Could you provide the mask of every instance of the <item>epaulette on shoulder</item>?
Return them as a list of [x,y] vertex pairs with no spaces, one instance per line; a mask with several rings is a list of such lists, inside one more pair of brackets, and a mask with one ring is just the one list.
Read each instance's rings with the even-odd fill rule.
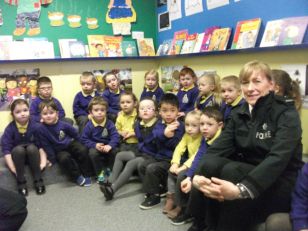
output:
[[292,98],[285,97],[283,96],[275,95],[274,97],[277,102],[282,104],[289,105],[294,105],[295,102],[294,101]]

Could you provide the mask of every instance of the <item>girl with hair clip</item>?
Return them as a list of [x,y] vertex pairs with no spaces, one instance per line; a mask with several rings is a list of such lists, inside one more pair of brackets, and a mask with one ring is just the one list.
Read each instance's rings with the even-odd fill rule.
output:
[[282,70],[277,69],[273,69],[275,70],[272,70],[272,75],[274,79],[275,85],[275,94],[278,95],[294,100],[295,106],[298,112],[299,111],[300,111],[302,104],[302,100],[300,91],[299,82],[296,80],[292,80],[288,73]]
[[221,103],[220,88],[220,77],[216,74],[203,74],[198,80],[199,95],[197,99],[195,104],[195,108],[198,110],[203,110],[205,107],[210,106],[215,106],[219,107]]

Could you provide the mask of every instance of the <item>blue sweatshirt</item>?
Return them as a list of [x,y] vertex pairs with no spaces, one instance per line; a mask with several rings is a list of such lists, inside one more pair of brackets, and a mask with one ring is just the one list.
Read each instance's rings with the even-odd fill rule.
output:
[[152,91],[145,87],[144,88],[142,93],[140,99],[141,100],[147,97],[151,98],[157,102],[158,103],[159,103],[161,99],[164,94],[164,92],[161,87],[158,86],[154,91]]
[[77,93],[74,99],[73,106],[73,111],[74,117],[75,119],[80,116],[86,116],[89,114],[88,111],[88,107],[89,103],[95,96],[99,96],[99,94],[95,91],[93,94],[85,96],[81,91]]
[[179,121],[180,125],[179,126],[176,130],[174,136],[170,138],[168,138],[164,135],[165,127],[166,129],[166,124],[161,120],[159,120],[153,130],[153,134],[154,138],[156,141],[158,151],[154,157],[157,159],[162,159],[171,160],[174,150],[184,135],[185,129],[183,122]]
[[73,126],[68,123],[58,120],[56,124],[50,125],[45,124],[41,124],[40,128],[38,131],[40,139],[41,144],[43,148],[47,154],[48,160],[55,164],[56,161],[56,153],[57,153],[67,148],[72,141],[75,140],[79,140],[79,135],[77,131]]
[[18,145],[27,144],[31,144],[31,143],[35,144],[40,149],[40,145],[38,136],[37,132],[40,125],[34,121],[33,120],[29,120],[26,132],[23,134],[19,133],[17,126],[15,121],[13,121],[7,125],[7,126],[4,131],[4,133],[1,139],[1,141],[2,151],[4,155],[11,154],[12,149]]
[[156,155],[158,149],[157,146],[155,138],[154,140],[153,130],[157,122],[152,125],[153,126],[147,127],[140,124],[140,121],[137,121],[135,124],[134,128],[135,134],[138,140],[138,149],[140,153],[143,153],[148,154],[154,156]]
[[227,104],[224,102],[222,103],[220,111],[221,111],[223,115],[224,121],[226,123],[230,116],[232,110],[237,107],[242,105],[245,101],[244,97],[243,99],[242,97],[239,102],[233,103],[231,105]]
[[202,111],[203,110],[207,107],[209,106],[213,106],[218,105],[215,100],[214,94],[208,97],[209,98],[204,99],[204,96],[198,96],[197,101],[196,99],[196,104],[195,106],[197,109]]
[[107,119],[103,127],[99,125],[95,127],[92,121],[88,121],[82,133],[81,137],[81,141],[86,147],[91,148],[96,148],[96,144],[98,143],[102,143],[106,145],[111,145],[112,149],[118,146],[120,139],[120,135],[119,135],[113,122]]
[[297,180],[294,191],[292,195],[291,212],[291,218],[293,225],[293,229],[294,231],[298,231],[304,229],[308,229],[308,163],[306,163],[303,167],[297,179]]
[[103,91],[102,96],[108,103],[108,113],[114,114],[117,115],[120,110],[120,102],[119,104],[120,94],[121,94],[125,91],[123,90],[121,90],[117,93],[112,92],[107,88]]
[[196,154],[192,163],[191,167],[187,170],[186,175],[187,177],[191,177],[192,178],[203,155],[206,154],[208,146],[209,146],[206,142],[205,138],[202,138],[200,146],[197,153]]
[[194,110],[195,103],[197,99],[199,92],[198,88],[199,87],[195,86],[193,88],[188,90],[184,90],[183,88],[178,91],[177,95],[179,102],[180,113],[181,112],[185,112],[185,114],[190,111]]
[[[30,112],[31,118],[33,118],[36,122],[40,122],[40,118],[41,118],[40,114],[39,105],[44,99],[40,98],[41,97],[36,97],[31,103],[30,108]],[[51,100],[53,100],[55,103],[58,109],[59,115],[59,119],[61,119],[65,117],[65,112],[60,102],[56,98],[52,97]]]

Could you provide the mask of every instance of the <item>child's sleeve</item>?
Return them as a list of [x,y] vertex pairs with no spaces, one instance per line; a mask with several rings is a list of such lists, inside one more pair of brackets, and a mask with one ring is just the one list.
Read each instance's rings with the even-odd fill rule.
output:
[[65,124],[65,129],[69,136],[76,140],[80,140],[80,137],[78,132],[76,128],[68,123],[64,122],[62,123]]
[[298,231],[304,229],[308,229],[308,164],[305,164],[300,173],[297,179],[295,189],[292,195],[291,212],[290,214],[293,225],[293,229],[294,231]]
[[78,116],[86,115],[82,107],[81,106],[80,95],[81,94],[77,93],[74,99],[73,104],[73,113],[75,118],[80,117]]
[[110,142],[107,144],[109,145],[113,148],[114,148],[119,145],[120,136],[115,126],[111,121],[108,125],[108,129],[110,134]]
[[13,133],[10,128],[9,129],[10,123],[6,128],[2,137],[1,140],[2,151],[3,155],[5,155],[10,154],[12,149],[13,149],[14,145],[13,140]]
[[38,132],[38,136],[40,141],[41,147],[43,148],[47,155],[47,158],[53,165],[56,161],[56,155],[55,150],[51,147],[53,147],[53,144],[49,141],[48,136],[47,134],[49,133],[47,129],[46,129],[42,126],[41,126]]
[[41,103],[37,100],[33,100],[31,103],[30,108],[30,115],[31,119],[37,122],[40,122],[41,116],[40,117],[39,107],[39,103]]
[[179,166],[181,159],[181,158],[183,154],[187,149],[187,141],[186,137],[187,137],[184,133],[184,135],[181,140],[176,147],[173,153],[172,160],[171,159],[171,164],[178,164]]
[[92,123],[90,122],[88,123],[87,123],[83,130],[80,140],[82,144],[83,144],[88,148],[96,148],[96,142],[92,141],[91,139],[92,135],[91,137],[92,131],[91,132],[92,128]]
[[197,153],[196,154],[193,161],[192,162],[191,167],[187,170],[186,175],[188,177],[192,177],[194,174],[196,170],[203,155],[206,153],[207,149],[207,145],[205,139],[202,139],[202,141]]
[[59,119],[65,118],[65,112],[60,102],[60,101],[55,98],[53,98],[53,99],[56,104],[58,108],[59,115]]

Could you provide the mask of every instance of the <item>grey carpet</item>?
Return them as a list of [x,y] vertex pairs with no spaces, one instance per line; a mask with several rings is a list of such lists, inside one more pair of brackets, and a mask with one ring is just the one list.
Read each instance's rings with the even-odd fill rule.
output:
[[140,190],[141,185],[137,182],[131,182],[119,190],[115,196],[115,199],[110,202],[105,202],[103,195],[100,191],[98,185],[93,183],[91,187],[81,187],[68,183],[60,183],[47,186],[47,194],[40,196],[36,195],[34,191],[30,191],[28,198],[28,209],[29,213],[27,219],[19,231],[52,231],[56,230],[61,231],[142,231],[146,230],[157,231],[182,231],[187,230],[190,224],[179,226],[175,226],[171,224],[169,219],[161,213],[164,202],[163,199],[160,205],[147,211],[139,209],[138,205],[143,199],[143,195]]

